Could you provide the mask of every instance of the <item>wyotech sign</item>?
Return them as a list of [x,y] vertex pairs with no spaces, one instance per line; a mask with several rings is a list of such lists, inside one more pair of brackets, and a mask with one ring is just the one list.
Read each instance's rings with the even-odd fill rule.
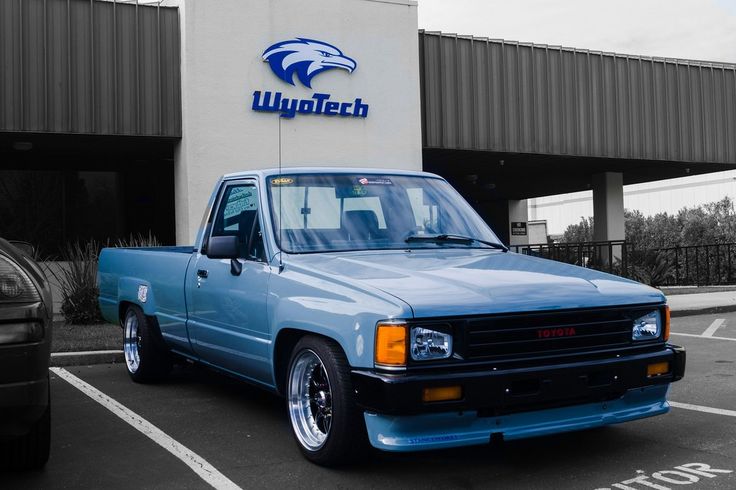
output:
[[[275,75],[285,82],[295,86],[294,75],[306,88],[311,88],[311,82],[314,77],[328,70],[342,69],[351,74],[357,67],[356,61],[345,55],[336,46],[320,41],[303,38],[297,38],[276,43],[264,51],[262,58],[268,64]],[[281,117],[292,118],[299,114],[322,114],[328,116],[353,117],[366,118],[370,106],[364,103],[360,97],[350,102],[332,100],[332,94],[315,92],[310,98],[301,99],[284,97],[280,91],[258,91],[253,92],[253,111],[280,113]]]

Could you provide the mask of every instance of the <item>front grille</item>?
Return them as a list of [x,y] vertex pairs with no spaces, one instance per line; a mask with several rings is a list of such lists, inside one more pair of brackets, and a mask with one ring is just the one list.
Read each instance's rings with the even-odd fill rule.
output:
[[633,319],[651,310],[651,307],[643,309],[625,309],[584,310],[561,312],[546,312],[476,318],[469,318],[455,324],[461,332],[461,338],[456,350],[466,360],[489,360],[558,355],[607,349],[625,348],[632,345],[631,334]]

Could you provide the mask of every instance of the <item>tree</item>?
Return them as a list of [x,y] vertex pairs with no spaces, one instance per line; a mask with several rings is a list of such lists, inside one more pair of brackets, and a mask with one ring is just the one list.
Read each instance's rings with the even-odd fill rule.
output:
[[561,241],[566,243],[593,242],[593,235],[594,217],[582,217],[578,224],[569,225],[564,232]]
[[[736,242],[736,210],[733,202],[728,196],[718,201],[689,208],[684,207],[675,214],[661,213],[651,216],[644,216],[639,210],[625,210],[625,240],[638,249],[649,249]],[[579,223],[568,226],[560,241],[569,243],[593,241],[594,217],[582,217]]]

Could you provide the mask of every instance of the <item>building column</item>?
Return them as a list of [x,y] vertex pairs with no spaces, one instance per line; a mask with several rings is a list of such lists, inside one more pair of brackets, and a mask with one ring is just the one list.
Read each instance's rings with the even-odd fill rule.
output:
[[528,203],[526,199],[523,200],[508,200],[508,216],[509,244],[511,247],[525,245],[529,245],[528,216]]
[[[623,195],[623,174],[615,172],[607,172],[592,175],[594,218],[594,228],[593,235],[594,241],[616,241],[625,239],[625,225]],[[618,245],[610,248],[603,246],[599,252],[604,263],[610,263],[611,259],[620,259],[622,254],[622,247]]]

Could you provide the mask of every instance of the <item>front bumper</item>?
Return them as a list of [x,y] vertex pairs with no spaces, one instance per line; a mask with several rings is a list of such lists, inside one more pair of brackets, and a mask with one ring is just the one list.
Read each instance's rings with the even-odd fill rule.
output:
[[41,302],[20,307],[8,307],[0,308],[0,329],[3,322],[11,322],[26,321],[43,323],[44,337],[40,342],[0,345],[0,439],[13,438],[27,433],[44,413],[49,403],[49,391],[48,370],[50,355],[51,331],[51,323],[47,310]]
[[364,416],[370,443],[376,448],[388,451],[407,451],[428,450],[489,443],[494,434],[498,434],[505,440],[510,440],[599,427],[667,413],[670,407],[665,398],[668,390],[668,384],[631,390],[618,400],[602,403],[595,403],[494,417],[480,417],[476,411],[441,413],[405,416],[383,415],[367,412]]
[[[353,370],[352,379],[358,405],[366,411],[388,414],[404,415],[433,412],[476,410],[487,416],[617,399],[623,396],[630,389],[667,384],[681,379],[684,375],[686,356],[685,349],[678,346],[668,345],[654,352],[615,356],[601,359],[509,369],[492,368],[455,372],[385,373],[363,370]],[[426,403],[422,401],[423,390],[428,387],[462,386],[462,399],[454,401]],[[670,362],[670,371],[666,374],[654,377],[647,377],[647,365],[661,362]]]
[[[683,378],[687,354],[682,347],[667,345],[658,351],[554,365],[545,365],[521,368],[454,372],[387,374],[354,369],[352,377],[358,404],[364,411],[370,442],[377,448],[396,451],[415,450],[488,443],[493,434],[512,439],[601,426],[665,413],[670,409],[665,398],[670,383]],[[462,398],[456,401],[422,402],[424,388],[454,386],[462,387]],[[669,361],[669,373],[651,377],[647,376],[647,365]]]

